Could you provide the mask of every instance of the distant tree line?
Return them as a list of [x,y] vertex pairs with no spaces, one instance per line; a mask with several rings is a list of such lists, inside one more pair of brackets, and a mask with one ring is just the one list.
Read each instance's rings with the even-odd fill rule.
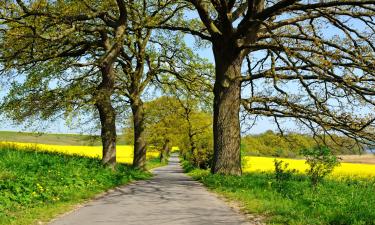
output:
[[318,146],[326,146],[330,148],[334,154],[356,154],[363,153],[363,149],[356,145],[355,141],[346,137],[336,135],[331,138],[325,140],[325,143],[319,139],[314,139],[312,135],[304,134],[292,133],[281,135],[280,133],[276,133],[272,131],[268,131],[262,134],[254,135],[250,135],[242,137],[241,148],[243,154],[248,155],[268,156],[283,157],[288,157],[292,158],[301,156],[301,151],[305,149],[311,149]]

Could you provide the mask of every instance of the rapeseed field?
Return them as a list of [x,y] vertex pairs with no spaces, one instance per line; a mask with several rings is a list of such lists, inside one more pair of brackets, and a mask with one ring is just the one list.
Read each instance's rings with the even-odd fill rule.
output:
[[[10,142],[0,142],[0,145],[13,145],[18,148],[33,149],[50,152],[56,152],[71,155],[77,155],[95,158],[101,158],[102,154],[102,146],[81,146],[59,145],[54,145],[30,143]],[[243,161],[244,166],[243,168],[243,172],[265,171],[274,171],[274,159],[282,160],[290,165],[288,168],[296,170],[303,173],[308,169],[308,166],[303,159],[292,159],[268,157],[244,156]],[[334,171],[331,176],[334,177],[348,176],[359,177],[375,177],[375,164],[342,163]],[[117,145],[117,161],[123,163],[132,163],[133,157],[133,146],[129,145]],[[159,157],[159,151],[147,151],[147,158]],[[173,150],[178,148],[174,147]]]
[[[244,172],[261,171],[274,171],[274,159],[282,160],[289,164],[289,169],[295,169],[300,172],[305,172],[308,166],[303,159],[288,159],[284,158],[262,157],[244,156],[243,159],[244,165],[244,169],[243,167]],[[335,168],[331,176],[334,177],[348,176],[359,177],[375,177],[375,164],[368,164],[346,163],[342,163],[337,167]]]
[[[44,151],[49,152],[56,152],[71,155],[77,155],[95,158],[102,158],[102,146],[81,146],[59,145],[53,145],[41,144],[31,143],[9,142],[0,142],[0,145],[11,145],[16,147],[20,149],[32,149]],[[117,145],[117,162],[126,163],[132,163],[133,157],[133,146],[127,145]],[[147,159],[151,158],[158,157],[159,153],[158,151],[147,151]]]

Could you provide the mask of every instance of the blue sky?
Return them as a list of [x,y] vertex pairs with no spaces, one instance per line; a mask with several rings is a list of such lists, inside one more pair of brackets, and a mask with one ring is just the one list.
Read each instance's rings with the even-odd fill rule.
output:
[[[79,133],[83,132],[85,133],[94,125],[88,123],[87,126],[82,126],[76,129],[66,125],[66,121],[64,119],[60,119],[56,121],[48,123],[44,121],[37,121],[36,124],[40,124],[38,127],[27,128],[23,125],[15,125],[10,121],[6,118],[0,116],[0,130],[25,131],[35,131],[59,133]],[[258,119],[257,122],[248,133],[259,133],[263,132],[267,130],[275,130],[275,126],[273,122],[269,119]],[[201,57],[207,58],[210,62],[214,62],[211,48],[210,47],[201,49],[194,48]],[[298,129],[291,120],[285,120],[283,126],[293,130]],[[194,47],[194,38],[189,35],[186,39],[187,44],[191,47]],[[2,90],[0,89],[0,98],[4,96],[7,91],[6,87]],[[330,36],[335,33],[332,29],[328,29],[326,35]],[[1,84],[0,82],[0,87],[2,89]],[[192,14],[191,16],[196,16]]]
[[[41,121],[35,121],[36,126],[28,127],[24,124],[19,125],[14,123],[4,116],[0,116],[0,130],[7,131],[33,131],[53,133],[87,133],[93,126],[93,124],[87,124],[87,126],[81,126],[78,128],[73,128],[67,124],[67,122],[63,119],[59,119],[53,122]],[[261,133],[267,130],[271,129],[275,129],[274,125],[267,119],[260,119],[257,123],[250,131],[250,133]],[[206,58],[211,62],[214,63],[212,52],[211,48],[198,49],[196,47],[195,49],[200,56]],[[7,94],[8,87],[1,85],[0,88],[0,98],[2,98]],[[189,46],[194,47],[194,37],[187,37],[186,40]]]

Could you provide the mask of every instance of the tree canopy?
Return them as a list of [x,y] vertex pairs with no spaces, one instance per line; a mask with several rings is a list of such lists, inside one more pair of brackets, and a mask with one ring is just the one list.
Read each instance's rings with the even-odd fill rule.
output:
[[147,86],[159,76],[178,75],[182,73],[192,73],[206,64],[183,43],[181,35],[172,35],[167,31],[156,31],[154,27],[161,25],[176,17],[179,18],[180,8],[185,6],[171,1],[148,1],[143,3],[136,1],[98,1],[90,3],[83,1],[50,1],[37,0],[28,2],[20,1],[8,1],[0,4],[1,40],[2,51],[0,55],[3,75],[9,78],[15,77],[9,94],[2,105],[2,109],[11,117],[20,121],[37,118],[48,119],[61,113],[69,114],[79,112],[94,114],[95,118],[100,118],[103,143],[103,155],[109,157],[106,161],[115,162],[116,121],[121,113],[125,111],[129,102],[132,108],[135,127],[135,154],[134,167],[144,167],[145,159],[145,144],[142,140],[142,95]]
[[[191,110],[186,96],[199,94],[211,89],[213,96],[213,135],[214,157],[211,172],[241,175],[241,123],[240,112],[246,123],[254,123],[258,117],[271,117],[282,134],[284,130],[283,123],[292,120],[313,133],[318,142],[336,141],[338,135],[353,138],[360,148],[362,144],[373,145],[375,137],[375,54],[375,22],[375,0],[344,0],[340,1],[322,0],[227,0],[131,1],[127,0],[85,1],[12,0],[0,2],[0,58],[2,75],[11,81],[14,77],[11,90],[1,107],[17,120],[36,117],[49,118],[60,113],[69,113],[77,111],[98,113],[102,127],[103,153],[107,153],[104,162],[113,162],[115,158],[116,128],[116,117],[129,103],[133,112],[135,139],[135,165],[143,165],[146,144],[142,139],[143,108],[142,93],[151,82],[169,86],[169,91],[176,94],[176,87],[184,89],[184,98],[180,99],[185,113]],[[198,37],[200,46],[211,44],[215,62],[215,72],[211,72],[209,64],[188,48],[182,33]]]
[[240,106],[250,117],[252,123],[255,116],[272,117],[281,131],[283,126],[279,121],[284,118],[293,119],[308,128],[318,137],[323,133],[329,136],[335,134],[344,135],[366,143],[374,139],[374,90],[374,31],[375,1],[353,0],[336,1],[270,0],[238,0],[220,1],[186,0],[195,16],[190,16],[179,24],[166,24],[160,28],[183,31],[211,43],[216,65],[214,95],[214,125],[215,157],[212,172],[231,174],[240,174],[240,131],[239,116]]

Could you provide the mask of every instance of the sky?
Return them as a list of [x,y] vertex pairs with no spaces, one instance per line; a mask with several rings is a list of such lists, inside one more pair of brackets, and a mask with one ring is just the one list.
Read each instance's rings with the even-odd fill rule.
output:
[[[36,126],[28,126],[25,123],[21,124],[16,124],[7,118],[3,115],[0,115],[0,131],[10,131],[33,132],[58,133],[93,133],[92,129],[93,125],[88,123],[86,126],[81,126],[77,128],[67,125],[67,121],[62,118],[57,120],[53,122],[41,121],[35,121]],[[260,119],[257,123],[250,131],[246,129],[246,133],[250,133],[255,134],[264,132],[271,129],[275,129],[275,125],[267,119]],[[209,48],[199,49],[195,48],[196,52],[201,56],[199,57],[207,58],[211,63],[215,63],[214,62],[213,56],[211,48],[207,47]],[[194,38],[190,36],[191,37],[186,37],[186,42],[190,47],[194,48]],[[8,91],[6,87],[3,86],[0,90],[0,99],[4,97]],[[119,124],[118,130],[121,131],[121,127]],[[99,130],[94,133],[99,134]]]
[[[25,124],[16,125],[12,123],[9,119],[4,117],[0,115],[0,130],[17,131],[35,131],[53,133],[87,133],[94,124],[87,123],[86,126],[81,126],[77,128],[72,127],[67,125],[67,121],[63,119],[59,119],[53,122],[48,123],[44,121],[36,121],[37,127],[25,127]],[[251,134],[256,134],[264,132],[268,130],[276,130],[276,127],[273,122],[269,119],[266,118],[257,120],[257,123],[253,126],[251,130],[246,129],[246,133]],[[214,63],[212,51],[210,47],[204,48],[195,48],[194,42],[194,38],[190,36],[186,36],[186,43],[191,47],[202,57],[207,58],[210,62]],[[298,129],[292,121],[284,121],[283,126],[288,128],[294,130]],[[0,89],[0,99],[6,94],[7,90],[6,88],[2,90]],[[325,35],[330,35],[335,32],[332,32],[332,30]],[[245,131],[245,129],[242,130]],[[1,88],[1,83],[0,87]]]
[[[10,120],[0,113],[0,131],[10,131],[33,132],[58,133],[93,133],[98,134],[101,132],[98,130],[93,130],[92,127],[94,127],[94,122],[79,126],[78,128],[72,127],[71,125],[67,125],[67,121],[62,118],[57,120],[53,122],[41,121],[35,121],[36,126],[29,126],[25,123],[21,124],[15,124]],[[200,57],[206,58],[212,63],[214,63],[214,60],[211,48],[209,46],[206,48],[196,48],[195,43],[194,37],[187,35],[185,40],[188,46],[194,49],[198,53]],[[250,131],[246,130],[246,133],[251,133],[255,134],[264,132],[270,129],[274,129],[276,128],[268,119],[257,120],[259,121],[257,123]],[[7,91],[7,87],[2,86],[0,82],[0,100],[6,95]],[[196,17],[195,12],[190,12],[188,17]],[[121,132],[122,125],[118,123],[118,130]]]

